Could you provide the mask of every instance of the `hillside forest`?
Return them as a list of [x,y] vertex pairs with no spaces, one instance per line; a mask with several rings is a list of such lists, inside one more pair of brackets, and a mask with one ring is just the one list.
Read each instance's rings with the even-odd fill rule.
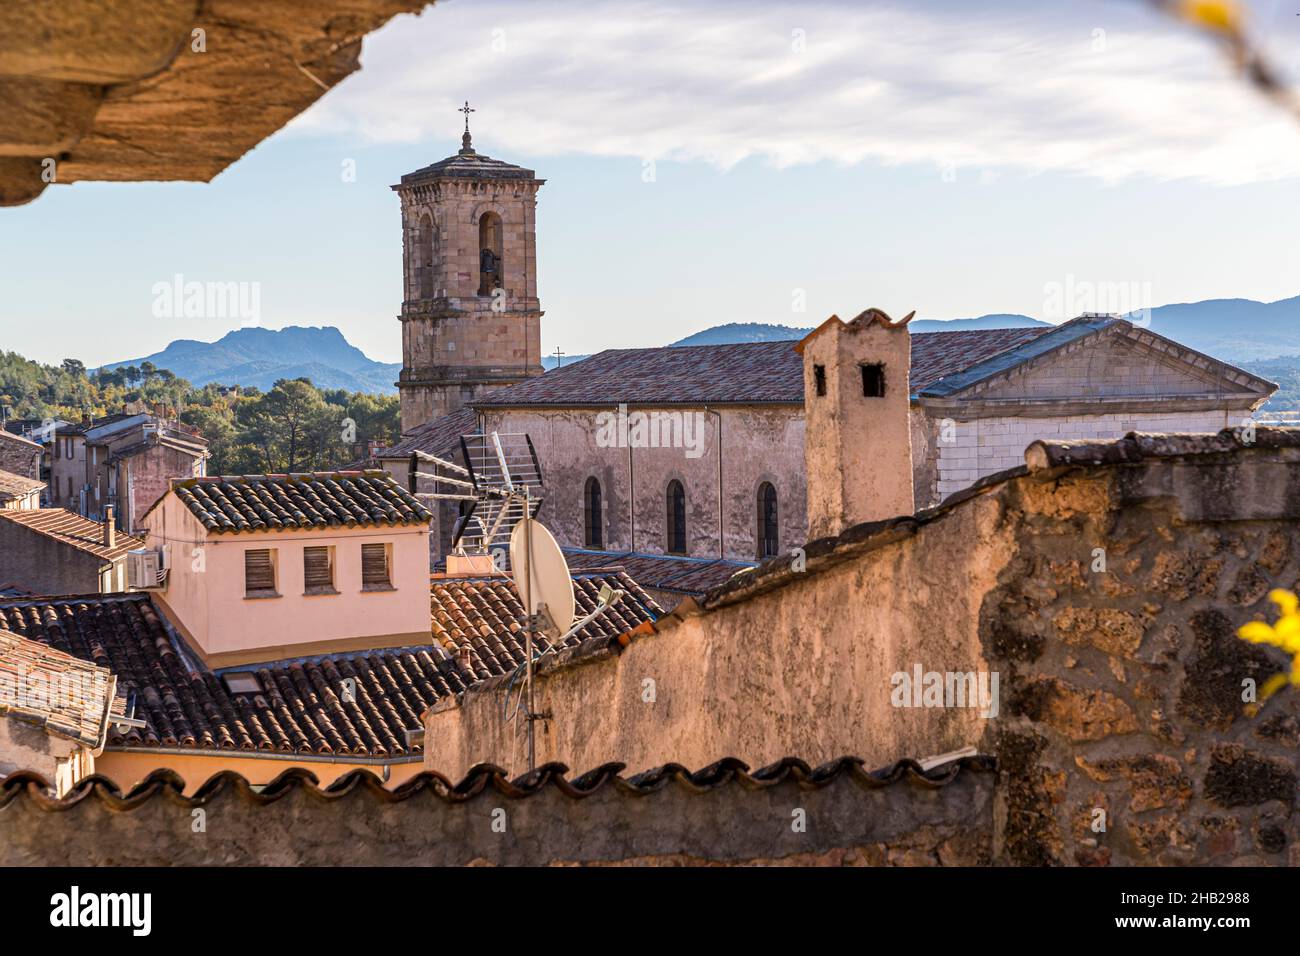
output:
[[370,441],[393,444],[400,433],[398,396],[319,389],[308,378],[278,380],[269,391],[208,384],[200,388],[149,362],[108,370],[89,371],[78,359],[65,359],[60,366],[46,365],[0,350],[0,405],[5,419],[81,421],[86,414],[95,417],[125,410],[162,409],[196,429],[208,440],[212,456],[208,464],[208,474],[250,474],[300,472],[337,468],[364,456]]

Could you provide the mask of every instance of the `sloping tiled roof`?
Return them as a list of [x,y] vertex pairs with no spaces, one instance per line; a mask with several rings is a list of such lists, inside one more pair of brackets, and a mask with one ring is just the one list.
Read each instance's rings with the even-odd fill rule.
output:
[[0,510],[0,519],[13,522],[61,543],[107,561],[115,559],[132,550],[144,547],[143,540],[120,532],[116,533],[115,544],[111,549],[103,544],[104,524],[82,516],[63,508],[42,508],[27,510]]
[[423,181],[441,178],[509,179],[536,180],[535,171],[487,156],[472,149],[466,140],[466,146],[456,154],[402,176],[400,185],[404,186]]
[[[7,441],[26,447],[29,446],[35,452],[43,452],[43,446],[39,443],[32,440],[24,436],[9,430],[7,429],[0,429],[0,440]],[[15,426],[15,422],[9,421],[8,426]]]
[[[473,680],[480,680],[510,672],[524,662],[523,606],[511,580],[503,576],[476,578],[434,576],[432,583],[432,627],[434,638],[452,652],[468,645],[470,652],[470,675]],[[607,584],[627,592],[618,604],[564,642],[562,647],[573,647],[593,638],[614,638],[662,615],[665,611],[625,572],[617,570],[581,573],[575,570],[573,577],[577,617],[581,617],[595,610],[601,586]],[[542,638],[542,648],[551,646]]]
[[471,408],[465,407],[419,426],[390,448],[377,450],[375,458],[384,459],[409,457],[413,452],[418,451],[437,457],[446,458],[460,450],[460,437],[478,432],[477,416]]
[[[323,655],[230,669],[257,675],[258,692],[230,692],[220,674],[203,668],[179,638],[174,637],[146,594],[0,598],[0,628],[108,669],[119,678],[119,693],[131,693],[144,727],[109,734],[110,747],[142,747],[337,756],[384,757],[416,754],[421,748],[406,741],[405,731],[421,727],[420,715],[428,706],[482,679],[509,673],[523,662],[523,646],[515,616],[523,612],[509,580],[434,579],[431,583],[431,616],[435,642],[429,645]],[[625,574],[575,575],[575,594],[580,614],[591,611],[602,583],[629,592],[613,613],[588,625],[566,644],[575,645],[585,639],[610,640],[664,612]],[[345,703],[344,679],[355,680],[353,700]],[[460,658],[464,648],[469,650],[468,667]]]
[[209,532],[309,529],[321,527],[422,524],[432,519],[432,513],[384,471],[338,472],[286,475],[225,476],[187,479],[172,483],[172,490]]
[[0,469],[0,501],[6,501],[18,497],[25,496],[33,491],[46,487],[45,483],[38,480],[29,478],[6,471]]
[[591,571],[602,569],[624,570],[643,587],[697,596],[726,581],[738,573],[756,565],[750,563],[714,558],[695,558],[634,552],[616,552],[571,548],[563,548],[570,569]]
[[115,682],[109,670],[4,630],[0,630],[0,714],[35,724],[50,734],[72,740],[93,749],[102,746],[110,715],[122,716],[126,700],[114,694]]
[[[803,360],[794,350],[797,340],[787,341],[609,350],[527,381],[492,392],[472,403],[477,407],[528,405],[590,406],[618,404],[803,403]],[[912,334],[911,387],[914,392],[972,364],[1024,344],[1052,330],[1046,327],[925,333]]]

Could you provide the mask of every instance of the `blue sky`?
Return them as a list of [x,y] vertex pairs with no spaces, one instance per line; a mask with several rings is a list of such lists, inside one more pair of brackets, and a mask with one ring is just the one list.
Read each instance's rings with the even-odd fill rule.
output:
[[[1046,317],[1047,286],[1069,282],[1128,283],[1147,298],[1133,307],[1230,295],[1269,300],[1300,294],[1300,250],[1292,212],[1300,206],[1300,124],[1241,85],[1215,47],[1134,0],[1082,0],[1072,4],[994,3],[555,2],[551,0],[449,0],[416,17],[401,17],[367,40],[361,71],[209,184],[81,184],[51,187],[35,204],[0,212],[0,346],[49,362],[73,355],[93,364],[147,354],[180,337],[215,341],[239,320],[154,317],[152,286],[179,273],[187,280],[259,282],[261,325],[334,325],[376,360],[400,360],[400,221],[391,182],[458,148],[460,100],[473,101],[475,144],[481,152],[533,167],[548,181],[539,200],[539,275],[545,351],[571,354],[666,343],[713,324],[737,320],[806,325],[873,306],[940,319],[1007,311]],[[1281,67],[1300,62],[1295,12],[1278,2],[1252,6],[1254,29]],[[355,160],[355,182],[341,174]]]

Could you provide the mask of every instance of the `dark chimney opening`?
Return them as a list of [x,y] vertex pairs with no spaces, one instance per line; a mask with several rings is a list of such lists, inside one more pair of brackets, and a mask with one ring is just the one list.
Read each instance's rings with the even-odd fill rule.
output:
[[883,364],[876,364],[865,364],[861,365],[863,393],[864,397],[885,397],[885,376]]
[[814,365],[815,392],[819,396],[826,396],[826,384],[825,367],[822,365]]

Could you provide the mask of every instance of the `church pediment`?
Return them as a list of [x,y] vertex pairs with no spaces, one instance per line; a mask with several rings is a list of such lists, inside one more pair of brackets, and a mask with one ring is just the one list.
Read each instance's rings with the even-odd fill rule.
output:
[[1072,321],[1020,348],[1015,349],[938,382],[918,393],[923,403],[1031,403],[1071,401],[1110,402],[1159,398],[1163,402],[1218,400],[1239,396],[1247,403],[1265,400],[1277,386],[1240,369],[1219,361],[1121,319],[1090,317]]

